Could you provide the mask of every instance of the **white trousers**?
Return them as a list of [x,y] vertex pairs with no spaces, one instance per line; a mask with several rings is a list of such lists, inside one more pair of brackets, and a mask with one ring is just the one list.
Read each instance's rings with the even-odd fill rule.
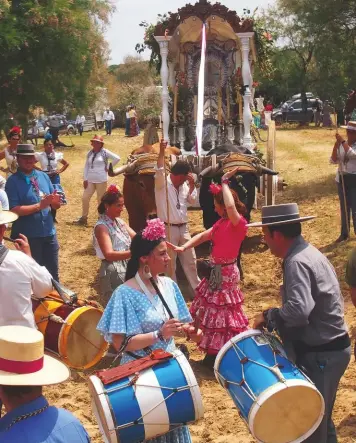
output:
[[107,187],[107,182],[99,183],[94,183],[88,182],[88,187],[84,190],[82,198],[82,217],[88,217],[89,211],[89,207],[90,201],[96,190],[98,205],[100,202],[102,197],[106,191]]
[[[200,280],[197,274],[196,257],[194,248],[178,254],[178,257],[181,263],[182,267],[187,279],[193,290],[197,287],[200,282]],[[191,239],[190,234],[188,230],[188,224],[179,227],[170,225],[170,242],[175,245],[181,246]],[[172,279],[176,281],[176,265],[177,253],[168,248],[169,255],[171,259],[172,263],[172,270],[173,272]],[[169,233],[168,226],[166,226],[166,230],[167,240],[169,239]]]

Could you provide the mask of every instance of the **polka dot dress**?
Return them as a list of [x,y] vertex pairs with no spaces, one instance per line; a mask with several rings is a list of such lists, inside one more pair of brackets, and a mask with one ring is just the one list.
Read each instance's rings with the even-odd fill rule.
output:
[[[156,295],[150,300],[144,293],[123,284],[115,290],[105,310],[97,328],[105,337],[108,342],[112,342],[112,334],[134,335],[147,333],[159,330],[162,325],[170,318],[158,296]],[[165,299],[174,317],[185,323],[193,321],[191,317],[183,297],[176,283],[168,277],[160,277],[160,282],[162,286]],[[147,443],[191,443],[191,439],[188,427],[184,426],[176,429],[158,438],[147,440]],[[160,341],[150,347],[152,349],[163,349],[170,352],[176,349],[173,337],[165,342]],[[124,353],[120,364],[124,364],[134,359],[125,353]],[[139,350],[134,353],[143,357],[147,354],[143,350]]]

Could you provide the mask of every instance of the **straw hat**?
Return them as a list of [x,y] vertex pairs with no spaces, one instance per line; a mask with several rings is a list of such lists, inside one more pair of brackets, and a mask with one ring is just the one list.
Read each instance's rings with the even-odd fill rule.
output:
[[18,219],[18,215],[11,211],[2,209],[2,205],[0,201],[0,225],[5,225],[3,224],[11,223]]
[[22,326],[4,326],[0,328],[0,385],[21,386],[38,386],[58,384],[68,379],[70,375],[69,369],[62,363],[58,360],[50,356],[44,355],[44,337],[38,330]]
[[299,212],[298,205],[295,203],[290,203],[288,204],[274,205],[262,207],[262,222],[251,223],[246,226],[251,227],[259,227],[275,225],[279,225],[297,223],[307,221],[315,218],[315,216],[310,216],[300,217]]
[[99,142],[103,144],[104,146],[104,140],[102,136],[96,135],[93,137],[94,138],[89,141],[94,142]]
[[352,131],[356,131],[356,121],[349,121],[347,125],[348,126],[341,126],[341,128],[346,129]]

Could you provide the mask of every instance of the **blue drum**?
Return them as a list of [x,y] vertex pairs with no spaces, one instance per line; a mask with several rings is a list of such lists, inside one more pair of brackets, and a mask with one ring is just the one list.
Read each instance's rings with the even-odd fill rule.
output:
[[172,353],[174,357],[164,361],[151,368],[145,369],[132,375],[105,385],[96,374],[89,378],[89,387],[91,392],[93,408],[105,443],[136,443],[163,435],[175,428],[197,420],[203,417],[203,406],[198,384],[189,363],[181,351],[177,350]]
[[217,356],[214,369],[217,380],[228,392],[247,424],[252,435],[261,443],[293,443],[302,442],[316,430],[322,420],[324,413],[324,401],[322,396],[311,381],[293,363],[289,361],[279,340],[273,335],[256,330],[249,330],[238,335],[225,344]]

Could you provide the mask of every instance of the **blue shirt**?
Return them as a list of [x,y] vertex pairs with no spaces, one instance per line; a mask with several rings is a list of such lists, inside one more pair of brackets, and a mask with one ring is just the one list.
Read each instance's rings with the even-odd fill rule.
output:
[[[48,206],[47,208],[27,216],[22,216],[12,224],[11,238],[17,238],[20,233],[30,238],[49,237],[56,233],[50,209]],[[5,190],[8,196],[10,209],[19,206],[33,205],[40,202],[41,198],[37,193],[33,186],[20,171],[9,177],[6,183]],[[34,175],[37,180],[38,185],[41,195],[46,194],[52,194],[54,190],[53,186],[47,174],[40,171],[35,171]]]
[[69,412],[63,409],[58,409],[52,406],[47,409],[38,415],[22,420],[15,424],[6,432],[6,429],[14,419],[22,415],[31,413],[48,405],[47,400],[42,396],[33,401],[18,407],[13,410],[0,419],[0,443],[89,443],[90,439],[85,429],[79,421]]

